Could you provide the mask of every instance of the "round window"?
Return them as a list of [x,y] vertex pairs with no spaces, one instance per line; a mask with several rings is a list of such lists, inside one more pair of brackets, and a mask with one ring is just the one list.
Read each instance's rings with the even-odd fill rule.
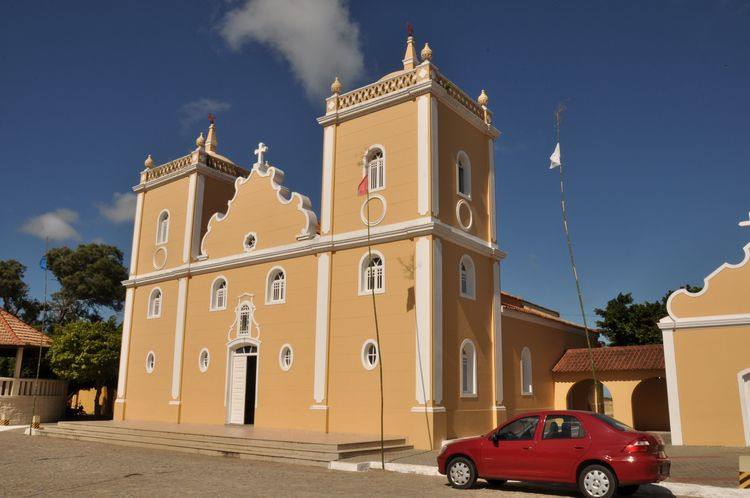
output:
[[149,374],[153,372],[155,367],[155,355],[153,351],[151,351],[147,354],[146,363],[146,370]]
[[287,371],[291,368],[293,361],[293,352],[291,346],[285,344],[281,349],[279,358],[280,366],[282,370]]
[[366,369],[371,370],[377,366],[379,355],[378,347],[374,341],[370,340],[365,342],[362,351],[362,361],[363,365]]
[[244,244],[244,248],[247,252],[248,251],[254,248],[256,244],[257,240],[256,237],[254,233],[250,233],[245,237]]
[[199,368],[201,372],[206,372],[208,368],[210,362],[210,358],[209,351],[205,348],[200,351],[199,357]]

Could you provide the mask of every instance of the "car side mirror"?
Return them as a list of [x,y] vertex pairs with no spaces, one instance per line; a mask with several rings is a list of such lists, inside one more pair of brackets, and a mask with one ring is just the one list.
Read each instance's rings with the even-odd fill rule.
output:
[[497,446],[499,437],[497,432],[493,432],[489,437],[489,440],[494,444],[492,445]]

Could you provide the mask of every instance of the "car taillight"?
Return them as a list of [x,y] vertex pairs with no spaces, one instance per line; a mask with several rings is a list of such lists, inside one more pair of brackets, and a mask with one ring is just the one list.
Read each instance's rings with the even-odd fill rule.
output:
[[652,450],[652,446],[650,442],[646,439],[637,439],[629,444],[623,448],[623,452],[628,453],[647,453]]

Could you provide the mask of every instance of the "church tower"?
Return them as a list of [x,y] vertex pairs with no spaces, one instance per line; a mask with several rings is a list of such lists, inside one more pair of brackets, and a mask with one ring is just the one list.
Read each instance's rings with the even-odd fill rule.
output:
[[338,78],[333,82],[324,115],[318,119],[324,131],[320,237],[332,241],[335,250],[319,255],[318,304],[330,312],[318,320],[316,344],[321,358],[326,347],[330,358],[325,378],[322,367],[316,378],[320,408],[330,407],[328,426],[337,431],[361,431],[363,426],[375,428],[378,411],[378,373],[355,368],[344,352],[359,344],[364,352],[377,341],[373,324],[373,303],[377,311],[384,379],[386,431],[408,419],[413,443],[427,448],[473,427],[488,427],[504,419],[501,354],[499,262],[505,254],[497,247],[494,175],[494,139],[498,137],[484,90],[475,101],[439,72],[432,62],[432,49],[425,43],[419,62],[411,33],[407,40],[403,67],[364,87],[344,93]]

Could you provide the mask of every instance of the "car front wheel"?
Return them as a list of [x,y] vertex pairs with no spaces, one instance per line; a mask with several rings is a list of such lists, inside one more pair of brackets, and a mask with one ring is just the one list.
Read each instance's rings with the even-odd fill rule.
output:
[[464,457],[457,457],[450,461],[447,472],[448,481],[452,487],[460,489],[466,489],[470,488],[475,484],[477,477],[475,466],[472,461]]
[[601,465],[589,465],[580,473],[578,481],[580,492],[587,498],[611,498],[617,489],[617,483],[616,478],[611,470]]

